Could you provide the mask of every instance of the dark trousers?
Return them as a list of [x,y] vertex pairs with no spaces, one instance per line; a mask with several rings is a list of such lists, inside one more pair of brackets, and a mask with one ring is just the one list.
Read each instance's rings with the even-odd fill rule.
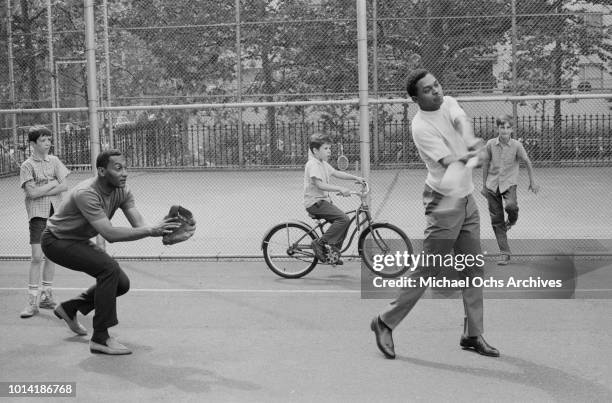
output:
[[[435,209],[445,196],[435,191],[426,185],[423,195],[423,202],[425,207],[426,223],[425,237],[423,245],[423,251],[425,255],[445,255],[454,251],[455,254],[476,255],[481,254],[480,235],[480,221],[478,209],[474,198],[472,194],[458,200],[454,208],[441,211]],[[380,316],[381,320],[392,330],[405,318],[425,292],[426,287],[418,285],[421,278],[436,276],[441,273],[441,268],[421,265],[414,270],[410,277],[416,279],[417,286],[403,288],[397,297]],[[468,336],[477,336],[483,333],[483,292],[482,287],[475,287],[470,280],[469,286],[462,289],[462,294],[467,324],[466,332]],[[464,279],[483,276],[483,268],[474,266],[458,272],[460,277]]]
[[330,226],[322,236],[321,241],[337,247],[341,249],[344,240],[350,224],[350,218],[342,211],[331,203],[325,200],[321,200],[306,209],[308,213],[318,218],[324,219],[332,224]]
[[507,214],[508,221],[510,225],[514,225],[518,219],[518,213],[517,194],[516,192],[517,186],[514,185],[501,194],[498,187],[495,191],[487,189],[487,197],[490,216],[492,225],[501,254],[511,254],[507,236],[507,230],[505,220],[504,209]]
[[95,309],[93,320],[94,332],[105,332],[108,328],[118,324],[116,306],[116,297],[124,294],[129,290],[130,284],[129,279],[114,259],[92,242],[88,240],[64,240],[56,238],[46,229],[43,233],[41,240],[41,247],[47,258],[60,265],[69,269],[82,272],[96,278],[96,283],[76,297],[66,301],[61,304],[63,308],[69,316],[73,317],[78,311],[85,315]]

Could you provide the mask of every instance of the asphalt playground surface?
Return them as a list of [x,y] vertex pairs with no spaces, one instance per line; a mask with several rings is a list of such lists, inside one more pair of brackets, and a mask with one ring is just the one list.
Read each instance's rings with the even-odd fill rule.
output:
[[[118,299],[119,325],[109,331],[134,351],[132,355],[116,357],[90,354],[87,337],[76,336],[47,309],[29,319],[18,318],[25,301],[23,284],[28,268],[28,261],[0,261],[2,280],[0,288],[0,382],[76,382],[76,397],[53,400],[58,401],[106,402],[162,401],[261,402],[406,402],[410,401],[583,402],[612,402],[612,337],[612,298],[612,262],[588,259],[577,263],[577,290],[569,298],[561,299],[521,292],[510,295],[485,292],[485,338],[501,351],[501,358],[490,358],[460,349],[458,343],[462,328],[463,307],[456,294],[429,291],[394,333],[397,360],[386,360],[378,350],[368,324],[390,299],[363,299],[360,290],[360,265],[352,260],[339,269],[321,265],[303,279],[287,280],[275,276],[262,261],[223,262],[119,261],[131,280],[131,291]],[[93,282],[87,275],[57,266],[54,284],[56,300],[71,298]],[[533,264],[518,260],[508,270],[525,271]],[[10,401],[41,401],[39,397],[0,399]],[[91,316],[78,317],[91,333]],[[490,265],[484,270],[499,273],[501,267]]]

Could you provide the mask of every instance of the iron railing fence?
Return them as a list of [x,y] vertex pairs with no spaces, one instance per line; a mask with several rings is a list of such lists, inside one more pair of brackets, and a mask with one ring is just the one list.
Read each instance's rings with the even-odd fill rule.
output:
[[[132,168],[263,168],[279,166],[301,168],[308,159],[308,138],[314,133],[327,133],[334,142],[332,149],[333,156],[339,155],[341,149],[350,161],[357,162],[360,158],[358,123],[348,122],[340,125],[318,122],[277,123],[274,127],[277,140],[276,144],[270,144],[270,127],[266,124],[243,124],[242,130],[244,161],[238,159],[238,125],[210,125],[198,124],[190,125],[168,124],[160,122],[147,122],[122,127],[115,130],[115,148],[124,151]],[[555,135],[555,122],[553,117],[523,116],[518,119],[514,137],[523,143],[533,162],[559,163],[563,162],[590,163],[612,163],[612,114],[602,115],[569,115],[561,117],[559,135]],[[378,124],[378,132],[374,131],[374,121],[370,123],[371,143],[377,145],[371,147],[371,160],[374,167],[403,164],[422,164],[411,137],[410,121],[394,120]],[[88,167],[90,163],[89,128],[71,126],[69,130],[60,132],[61,148],[53,150],[69,167]],[[12,144],[10,136],[5,135],[1,138],[2,146],[0,162],[0,173],[5,174],[18,171],[18,166],[30,153],[27,141],[27,129],[19,129],[18,144]],[[495,116],[472,118],[476,135],[485,139],[496,136]],[[105,142],[104,147],[111,146]]]

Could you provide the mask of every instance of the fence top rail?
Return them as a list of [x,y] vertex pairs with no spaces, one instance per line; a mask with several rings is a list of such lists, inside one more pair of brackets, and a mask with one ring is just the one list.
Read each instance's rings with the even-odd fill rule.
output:
[[[294,101],[254,102],[230,103],[204,103],[149,105],[141,105],[98,107],[97,112],[116,111],[145,110],[170,110],[193,109],[237,108],[254,107],[278,107],[320,105],[359,105],[359,97],[350,99],[328,100]],[[489,102],[493,101],[508,102],[516,102],[536,100],[569,100],[592,99],[612,99],[612,93],[582,94],[569,94],[543,95],[530,95],[514,96],[510,95],[490,96],[459,96],[455,98],[459,101],[468,102]],[[0,115],[7,114],[43,113],[56,112],[88,112],[88,107],[76,107],[72,108],[50,108],[28,109],[23,108],[15,109],[0,109]],[[368,98],[368,104],[404,104],[415,103],[411,99],[405,98]]]

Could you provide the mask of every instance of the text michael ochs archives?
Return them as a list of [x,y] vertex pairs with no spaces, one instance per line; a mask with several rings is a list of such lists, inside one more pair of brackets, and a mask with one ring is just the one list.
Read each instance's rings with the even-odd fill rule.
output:
[[510,277],[504,280],[491,277],[487,278],[481,277],[470,277],[462,279],[451,279],[444,277],[421,277],[413,278],[405,276],[389,279],[376,276],[372,281],[375,288],[395,288],[418,287],[451,288],[481,287],[492,288],[561,288],[563,285],[561,280],[542,279],[541,277],[516,278]]

